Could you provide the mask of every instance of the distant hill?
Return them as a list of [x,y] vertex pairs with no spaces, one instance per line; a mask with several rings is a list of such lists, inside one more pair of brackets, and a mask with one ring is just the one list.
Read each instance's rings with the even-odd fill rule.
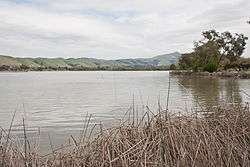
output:
[[91,58],[70,58],[66,59],[62,58],[17,58],[9,56],[4,56],[0,55],[0,70],[39,70],[109,70],[113,69],[117,70],[121,69],[122,70],[132,70],[136,68],[142,69],[149,68],[168,68],[172,64],[176,64],[181,55],[178,51],[173,53],[156,56],[151,58],[122,59],[112,60],[97,59]]

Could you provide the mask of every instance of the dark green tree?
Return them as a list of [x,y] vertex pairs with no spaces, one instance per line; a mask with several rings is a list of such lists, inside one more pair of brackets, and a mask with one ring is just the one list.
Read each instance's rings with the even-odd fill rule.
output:
[[22,64],[20,66],[20,70],[24,70],[25,71],[30,69],[30,67],[26,66],[28,65]]
[[248,38],[246,37],[242,34],[230,34],[232,33],[225,31],[227,32],[220,33],[214,30],[208,30],[210,31],[205,31],[202,33],[203,39],[199,41],[194,43],[194,50],[193,52],[189,54],[183,55],[179,61],[179,65],[181,69],[188,69],[192,68],[194,71],[201,70],[212,72],[216,71],[219,67],[223,66],[229,62],[230,64],[238,60],[243,53],[246,47],[246,42]]
[[231,62],[232,62],[238,59],[243,53],[245,49],[246,45],[246,40],[249,39],[242,34],[234,34],[234,35],[227,31],[220,34],[221,33],[214,31],[216,30],[209,30],[211,31],[206,31],[202,33],[204,39],[198,42],[198,46],[208,45],[209,47],[213,47],[213,49],[216,49],[220,54],[218,61],[218,63],[219,63],[225,59],[227,59]]
[[227,58],[231,61],[230,62],[236,61],[243,53],[246,47],[246,40],[249,39],[242,34],[237,34],[236,32],[235,36],[233,36],[228,32],[224,32],[226,33],[222,33],[221,37],[221,41],[223,42],[220,43],[221,49],[221,55],[220,62],[223,58]]
[[219,48],[216,42],[214,41],[209,41],[205,43],[201,45],[200,45],[196,41],[194,51],[193,68],[196,72],[197,70],[213,72],[217,70],[219,66],[219,59],[220,55]]
[[191,69],[192,69],[194,56],[193,57],[193,53],[189,53],[185,54],[182,54],[182,55],[179,60],[178,64],[180,69],[184,70]]
[[170,70],[176,70],[176,65],[175,64],[171,64],[170,66]]
[[211,72],[216,71],[219,67],[223,65],[223,62],[228,61],[231,63],[237,60],[238,60],[245,50],[247,37],[246,37],[242,34],[234,34],[234,35],[229,32],[225,31],[227,32],[220,33],[214,30],[210,30],[202,33],[203,39],[195,43],[194,53],[195,57],[193,64],[194,69],[198,69],[207,71]]

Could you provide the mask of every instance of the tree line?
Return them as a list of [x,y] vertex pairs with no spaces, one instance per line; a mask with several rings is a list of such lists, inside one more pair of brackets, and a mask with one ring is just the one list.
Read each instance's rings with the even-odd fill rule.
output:
[[12,66],[4,65],[0,66],[0,71],[160,71],[169,70],[170,67],[168,66],[101,66],[93,67],[79,66],[67,67],[63,67],[57,66],[59,67],[52,66],[48,66],[32,67],[22,64],[19,66]]

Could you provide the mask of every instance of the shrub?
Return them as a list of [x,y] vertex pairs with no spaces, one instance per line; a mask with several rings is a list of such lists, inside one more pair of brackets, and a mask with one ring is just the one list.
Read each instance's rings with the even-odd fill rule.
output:
[[170,66],[170,70],[176,70],[176,65],[175,64],[171,64]]
[[211,73],[216,72],[218,68],[218,64],[211,62],[207,64],[206,64],[204,68],[204,71],[210,72]]

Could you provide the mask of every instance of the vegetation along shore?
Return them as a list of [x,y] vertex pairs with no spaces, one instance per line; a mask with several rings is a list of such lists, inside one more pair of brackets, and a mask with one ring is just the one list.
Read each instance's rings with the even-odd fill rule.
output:
[[[233,34],[227,31],[222,33],[220,33],[215,30],[210,30],[202,33],[203,39],[194,43],[194,47],[193,52],[184,54],[183,53],[177,64],[172,66],[172,69],[181,71],[177,72],[172,72],[173,74],[194,75],[209,75],[227,77],[233,77],[238,76],[242,78],[249,78],[250,60],[249,58],[243,58],[242,55],[246,47],[246,41],[249,39],[242,34]],[[207,74],[212,73],[214,74]]]

